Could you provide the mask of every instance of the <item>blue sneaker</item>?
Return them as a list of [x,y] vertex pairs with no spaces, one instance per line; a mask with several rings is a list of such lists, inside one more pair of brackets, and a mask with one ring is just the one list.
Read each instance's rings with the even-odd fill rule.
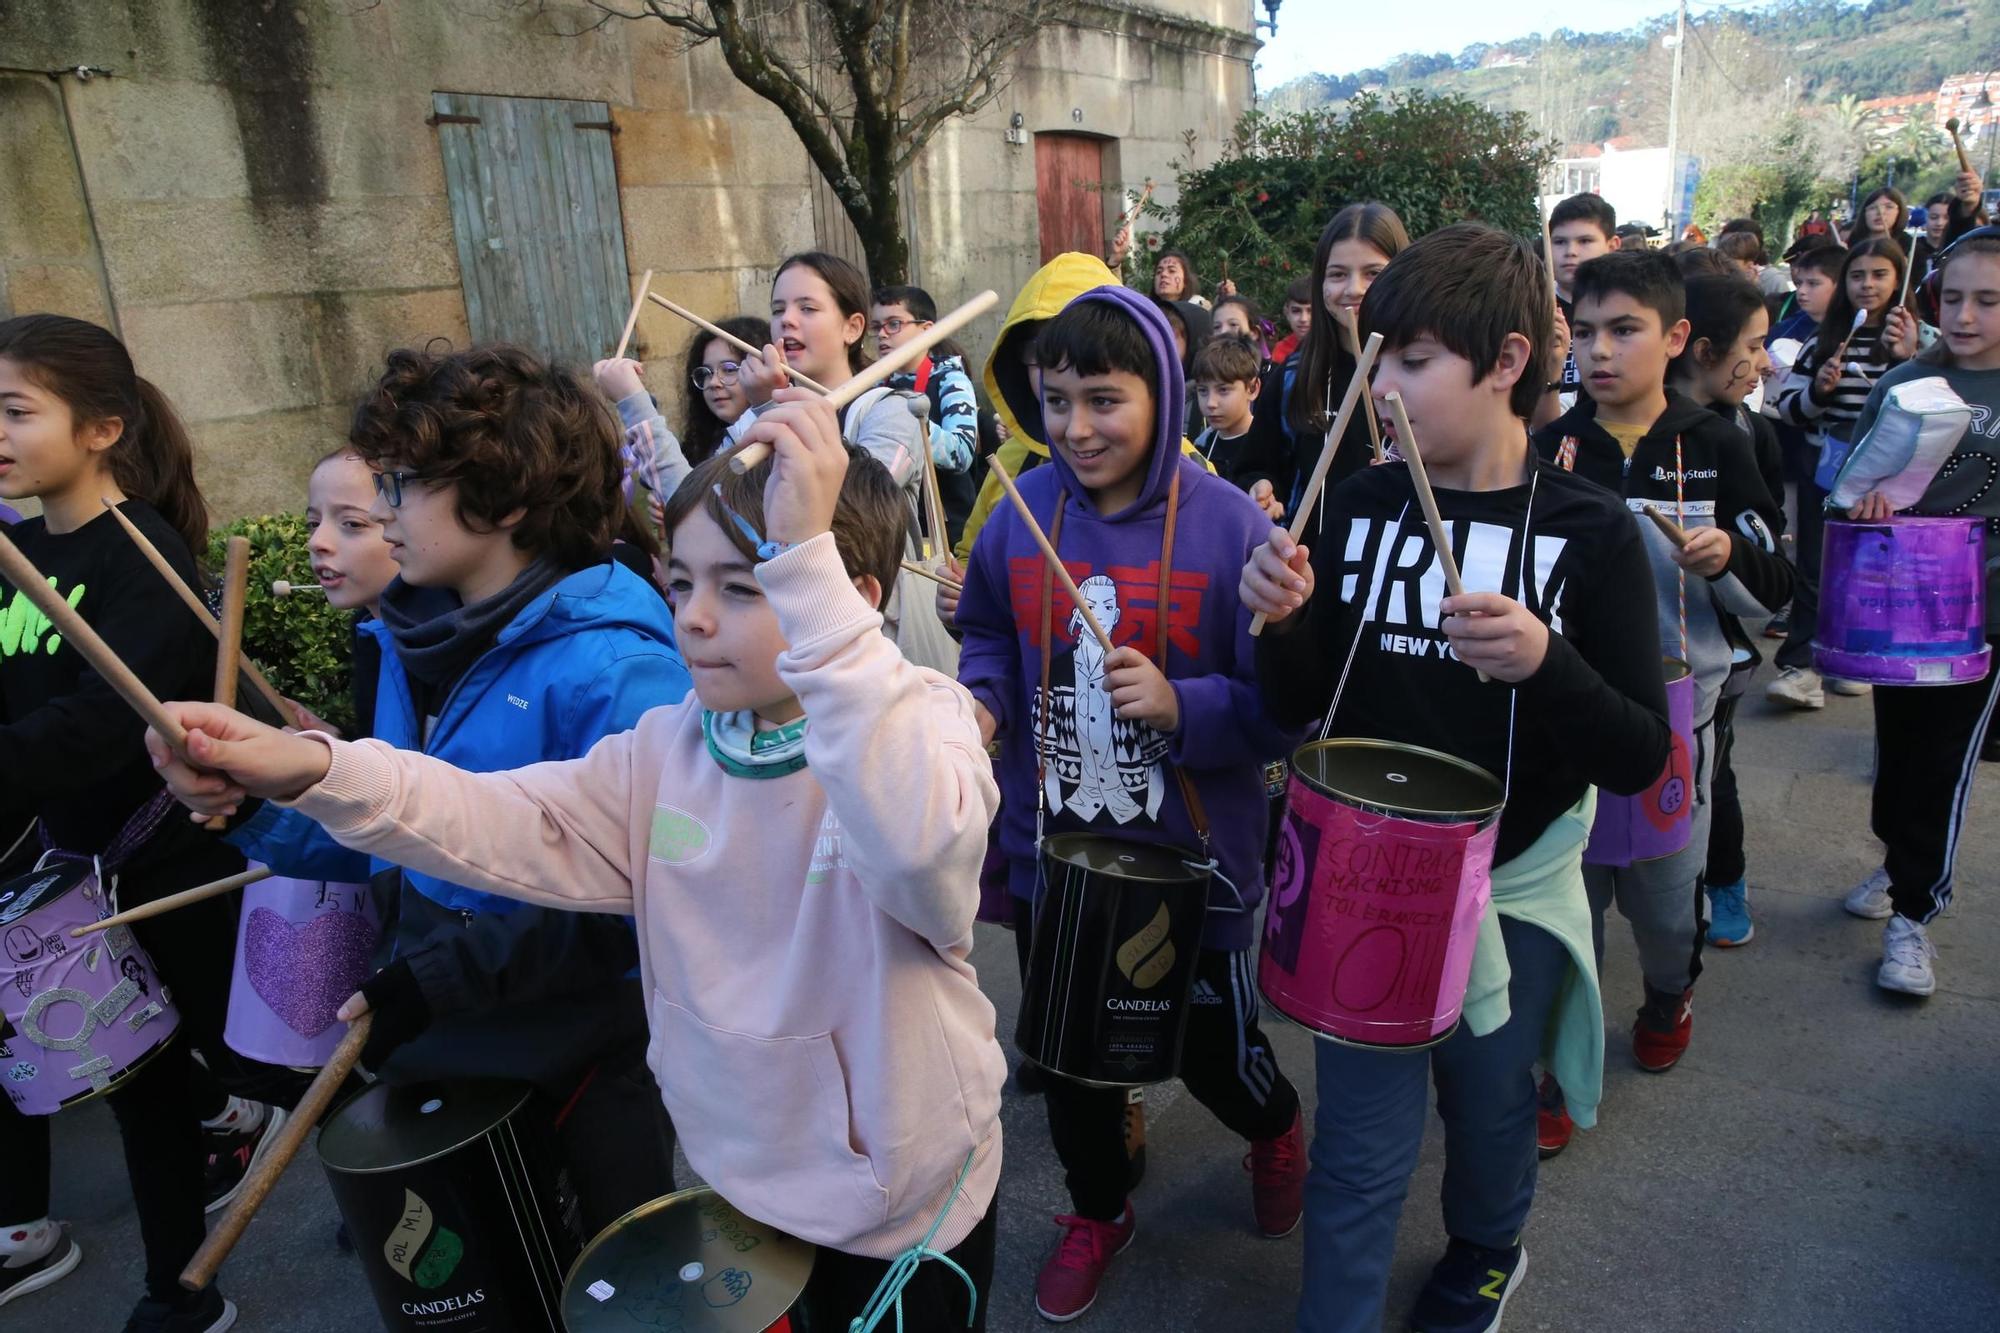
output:
[[1453,1237],[1425,1286],[1410,1317],[1410,1328],[1419,1333],[1488,1333],[1499,1328],[1506,1303],[1526,1272],[1525,1248],[1518,1244],[1508,1249],[1487,1249]]
[[1732,884],[1707,888],[1710,918],[1706,933],[1706,941],[1715,947],[1730,948],[1747,944],[1754,937],[1754,928],[1747,909],[1747,893],[1744,882],[1740,880]]

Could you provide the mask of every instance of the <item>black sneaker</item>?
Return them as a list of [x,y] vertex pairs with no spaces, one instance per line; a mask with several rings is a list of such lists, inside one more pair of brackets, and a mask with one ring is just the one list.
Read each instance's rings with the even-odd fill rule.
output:
[[262,1122],[256,1129],[245,1131],[229,1129],[205,1130],[203,1136],[206,1149],[205,1188],[205,1212],[213,1213],[227,1206],[240,1191],[249,1172],[268,1151],[286,1117],[286,1112],[277,1106],[266,1106]]
[[236,1307],[221,1296],[217,1289],[211,1286],[198,1293],[188,1294],[184,1301],[168,1302],[148,1298],[140,1301],[125,1324],[124,1333],[222,1333],[235,1325],[237,1314]]
[[0,1267],[0,1306],[52,1284],[75,1269],[82,1258],[81,1248],[68,1236],[67,1224],[58,1224],[58,1235],[50,1250],[39,1259],[17,1266]]
[[1771,618],[1764,627],[1763,636],[1770,639],[1784,639],[1789,637],[1791,618],[1791,609],[1788,605]]
[[1453,1238],[1418,1298],[1409,1326],[1418,1333],[1485,1333],[1499,1329],[1507,1301],[1526,1273],[1525,1248],[1518,1244],[1509,1249],[1489,1249]]

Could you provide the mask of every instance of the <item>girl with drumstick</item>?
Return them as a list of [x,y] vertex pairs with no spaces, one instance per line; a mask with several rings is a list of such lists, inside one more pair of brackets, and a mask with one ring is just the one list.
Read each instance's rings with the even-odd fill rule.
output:
[[1536,1062],[1545,1058],[1562,1074],[1580,1124],[1594,1121],[1605,1043],[1581,857],[1592,816],[1591,786],[1637,793],[1660,772],[1670,749],[1651,576],[1637,527],[1615,495],[1536,459],[1525,425],[1542,393],[1554,318],[1543,271],[1529,245],[1487,227],[1462,223],[1422,238],[1388,265],[1362,304],[1361,327],[1384,338],[1372,386],[1407,403],[1413,440],[1435,486],[1435,505],[1463,562],[1467,593],[1450,597],[1406,464],[1364,468],[1325,499],[1325,531],[1306,547],[1274,528],[1241,574],[1242,600],[1271,619],[1257,645],[1261,692],[1280,722],[1437,751],[1477,765],[1507,787],[1485,912],[1459,1027],[1427,1051],[1366,1049],[1322,1040],[1317,1045],[1318,1102],[1308,1181],[1301,1331],[1375,1333],[1382,1328],[1398,1220],[1426,1127],[1427,1083],[1434,1079],[1447,1142],[1442,1204],[1449,1244],[1418,1300],[1411,1323],[1417,1330],[1491,1330],[1526,1269],[1521,1239],[1536,1185]]
[[[207,510],[196,486],[190,441],[169,401],[135,371],[125,346],[96,324],[54,315],[26,315],[0,322],[0,497],[39,499],[43,513],[9,529],[13,541],[156,695],[206,697],[214,679],[215,643],[104,507],[108,498],[160,549],[190,585],[201,581],[194,554],[207,548]],[[240,872],[243,856],[177,817],[141,746],[142,724],[74,650],[50,635],[24,599],[0,579],[0,825],[11,830],[39,815],[43,845],[64,858],[96,858],[122,909]],[[266,1141],[281,1112],[228,1098],[196,1064],[189,1041],[220,1071],[236,1061],[222,1045],[238,898],[226,895],[132,926],[180,1012],[182,1030],[108,1097],[123,1139],[145,1258],[145,1290],[126,1328],[147,1333],[205,1333],[232,1325],[236,1308],[213,1288],[189,1294],[176,1279],[205,1236],[206,1156],[244,1149],[237,1175]],[[0,1305],[54,1280],[74,1267],[79,1249],[49,1218],[50,1124],[5,1104],[0,1118]],[[232,1118],[242,1131],[211,1148],[203,1124]]]
[[739,475],[720,457],[700,466],[668,505],[670,596],[697,697],[653,710],[579,759],[481,775],[381,743],[286,735],[210,705],[178,705],[197,761],[229,775],[229,783],[160,756],[183,799],[214,811],[253,795],[289,799],[343,842],[411,868],[551,909],[635,915],[658,1085],[693,1168],[740,1212],[821,1247],[804,1297],[815,1327],[834,1328],[894,1304],[913,1330],[983,1329],[994,1251],[1004,1057],[968,958],[985,830],[998,798],[967,695],[947,678],[907,662],[885,636],[878,604],[901,559],[906,528],[902,490],[876,460],[843,446],[834,409],[804,390],[784,390],[744,435],[776,454]]

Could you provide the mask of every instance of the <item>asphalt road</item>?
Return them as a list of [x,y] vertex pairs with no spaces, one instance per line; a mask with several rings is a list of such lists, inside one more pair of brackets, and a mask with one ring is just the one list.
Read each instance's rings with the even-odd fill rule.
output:
[[[2000,1091],[2000,796],[1989,768],[1961,849],[1957,903],[1938,926],[1940,991],[1927,1002],[1906,1002],[1874,988],[1880,928],[1844,916],[1838,898],[1879,859],[1867,822],[1871,745],[1868,701],[1831,697],[1825,713],[1777,715],[1750,701],[1736,750],[1748,815],[1755,942],[1708,960],[1689,1057],[1667,1076],[1645,1076],[1629,1063],[1625,1033],[1640,990],[1628,934],[1614,919],[1605,986],[1610,1044],[1602,1125],[1545,1168],[1527,1238],[1532,1268],[1508,1311],[1508,1329],[1705,1333],[1727,1329],[1882,1333],[2000,1328],[2000,1150],[1993,1135]],[[1253,1235],[1242,1147],[1174,1084],[1148,1092],[1151,1169],[1137,1196],[1139,1239],[1110,1273],[1098,1306],[1075,1326],[1099,1331],[1289,1329],[1302,1261],[1299,1236],[1272,1242]],[[368,1333],[378,1325],[356,1262],[335,1249],[336,1215],[317,1163],[296,1162],[222,1274],[249,1333]],[[0,1312],[0,1330],[115,1333],[139,1290],[141,1261],[115,1128],[102,1106],[88,1106],[57,1121],[56,1213],[70,1220],[87,1256],[75,1275]],[[1046,1219],[1067,1207],[1038,1102],[1009,1090],[994,1333],[1043,1328],[1032,1307],[1033,1274],[1056,1233]],[[1444,1242],[1435,1203],[1441,1160],[1434,1130],[1406,1210],[1391,1296],[1391,1311],[1405,1310]],[[1010,939],[983,926],[975,959],[1008,1028],[1019,999]],[[1311,1105],[1312,1038],[1280,1021],[1273,1038]]]

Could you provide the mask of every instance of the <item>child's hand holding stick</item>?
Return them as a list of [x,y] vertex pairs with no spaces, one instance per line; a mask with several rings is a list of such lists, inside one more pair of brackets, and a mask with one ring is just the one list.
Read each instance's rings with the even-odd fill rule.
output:
[[[1414,490],[1428,526],[1444,577],[1450,599],[1466,601],[1467,595],[1451,546],[1450,535],[1442,520],[1415,437],[1399,394],[1392,392],[1385,399],[1393,413],[1398,447],[1409,468]],[[1465,617],[1470,613],[1505,615],[1503,608],[1467,605],[1441,609],[1451,618]],[[1485,671],[1475,666],[1479,680],[1483,683],[1492,679]],[[1459,650],[1458,636],[1446,631],[1453,640],[1454,652]],[[1501,596],[1499,602],[1511,601]]]
[[[762,362],[766,353],[699,316],[688,309],[658,294],[647,291],[645,297],[706,332],[713,338],[723,341],[744,355]],[[788,369],[787,373],[792,381],[821,394],[830,393],[828,389],[798,371]]]

